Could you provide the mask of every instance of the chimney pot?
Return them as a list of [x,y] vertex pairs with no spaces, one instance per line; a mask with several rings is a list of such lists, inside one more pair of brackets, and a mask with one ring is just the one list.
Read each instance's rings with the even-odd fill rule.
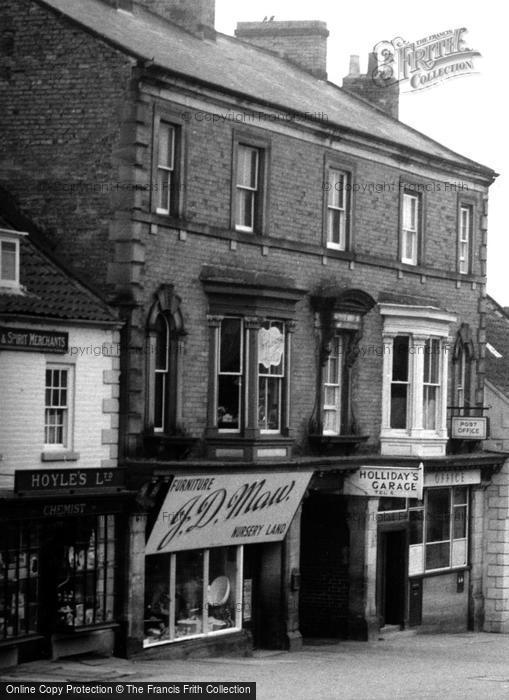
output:
[[351,55],[350,57],[349,72],[349,76],[359,76],[360,74],[360,57],[357,55]]

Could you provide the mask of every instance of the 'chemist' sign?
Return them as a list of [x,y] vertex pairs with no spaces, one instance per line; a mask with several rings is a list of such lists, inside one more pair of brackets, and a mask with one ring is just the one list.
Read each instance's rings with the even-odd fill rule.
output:
[[422,499],[423,479],[423,465],[421,462],[418,467],[410,467],[362,466],[356,472],[345,479],[344,492],[347,495],[383,497],[394,497]]

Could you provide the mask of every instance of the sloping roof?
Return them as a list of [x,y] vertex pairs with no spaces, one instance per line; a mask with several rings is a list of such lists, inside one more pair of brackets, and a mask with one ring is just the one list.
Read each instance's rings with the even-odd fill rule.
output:
[[494,171],[462,156],[343,90],[333,83],[318,79],[296,66],[269,52],[218,32],[215,40],[198,38],[178,26],[136,5],[133,13],[116,9],[100,0],[37,0],[41,5],[51,8],[132,56],[151,62],[156,66],[180,75],[242,95],[259,102],[266,103],[294,113],[325,113],[328,124],[380,139],[441,159],[480,171],[484,177],[493,177]]
[[[509,398],[509,316],[504,309],[492,297],[487,296],[487,326],[486,330],[487,342],[493,349],[487,348],[486,353],[486,378]],[[502,357],[497,357],[498,353]]]
[[[0,286],[0,315],[15,315],[21,320],[24,316],[37,317],[47,320],[67,320],[106,323],[118,323],[118,318],[112,309],[98,296],[78,281],[60,265],[54,261],[28,236],[20,236],[20,281],[23,293],[15,293]],[[0,215],[0,228],[14,230],[9,221]]]

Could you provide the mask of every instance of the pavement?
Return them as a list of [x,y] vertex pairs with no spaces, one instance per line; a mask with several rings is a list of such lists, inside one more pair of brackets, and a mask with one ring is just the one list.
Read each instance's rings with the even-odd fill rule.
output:
[[402,632],[368,643],[344,641],[311,640],[300,652],[259,651],[249,658],[217,658],[174,660],[129,660],[113,658],[85,657],[64,660],[27,663],[0,673],[0,680],[17,682],[54,681],[160,682],[164,681],[199,682],[257,682],[257,700],[408,700],[418,698],[450,699],[469,698],[509,699],[509,636],[481,633],[422,635]]

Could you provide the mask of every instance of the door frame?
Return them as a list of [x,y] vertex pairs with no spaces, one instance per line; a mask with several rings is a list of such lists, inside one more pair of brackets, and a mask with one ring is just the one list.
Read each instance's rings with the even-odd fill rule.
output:
[[384,613],[385,615],[386,567],[387,562],[386,555],[386,536],[391,533],[400,532],[403,534],[403,544],[404,550],[403,554],[404,568],[404,573],[402,585],[403,595],[403,618],[401,624],[401,629],[408,629],[408,561],[409,539],[409,529],[408,522],[399,522],[395,523],[390,522],[386,523],[379,523],[377,535],[377,562],[376,585],[376,605],[380,628],[385,625]]

